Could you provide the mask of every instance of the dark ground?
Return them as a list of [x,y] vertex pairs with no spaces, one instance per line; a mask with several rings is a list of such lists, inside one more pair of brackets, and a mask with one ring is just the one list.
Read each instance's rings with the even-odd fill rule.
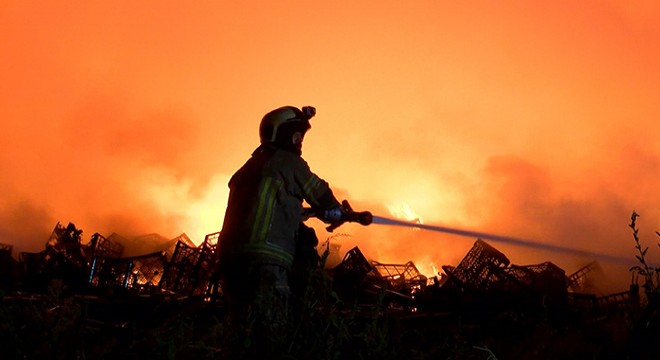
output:
[[[414,302],[403,303],[396,293],[366,291],[357,296],[344,297],[328,285],[326,276],[316,290],[298,304],[295,325],[282,339],[282,358],[295,359],[653,359],[660,358],[660,325],[655,302],[636,308],[601,309],[581,304],[576,299],[569,303],[553,303],[547,298],[523,299],[505,294],[448,292],[436,287],[418,293]],[[0,303],[0,346],[3,359],[206,359],[222,358],[226,337],[223,301],[208,301],[201,297],[185,297],[160,293],[138,294],[122,290],[82,294],[70,292],[62,281],[52,280],[44,293],[5,292]]]

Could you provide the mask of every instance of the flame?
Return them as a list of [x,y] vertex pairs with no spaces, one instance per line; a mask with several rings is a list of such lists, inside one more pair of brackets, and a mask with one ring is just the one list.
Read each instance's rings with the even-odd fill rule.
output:
[[427,277],[427,278],[431,278],[439,275],[439,270],[436,266],[434,262],[429,262],[428,259],[424,261],[422,260],[417,261],[413,261],[419,273]]
[[[384,203],[390,215],[396,218],[416,223],[423,224],[423,221],[420,215],[414,211],[412,209],[408,203],[403,202],[399,203]],[[428,278],[430,278],[438,275],[438,270],[434,263],[427,260],[429,259],[419,260],[413,262],[420,273]],[[421,229],[415,228],[414,231],[417,231]]]
[[422,218],[416,213],[415,213],[407,203],[393,204],[395,203],[386,203],[385,205],[389,212],[393,217],[410,221],[421,224],[423,223]]

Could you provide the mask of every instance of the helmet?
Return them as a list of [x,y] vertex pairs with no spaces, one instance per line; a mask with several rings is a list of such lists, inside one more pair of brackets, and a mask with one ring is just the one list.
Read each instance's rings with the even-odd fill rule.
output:
[[264,116],[261,121],[259,131],[261,143],[271,142],[275,142],[278,137],[278,131],[282,132],[282,128],[295,127],[299,131],[306,132],[310,127],[309,120],[315,115],[316,111],[314,107],[308,106],[302,107],[302,110],[292,106],[284,106],[271,111]]

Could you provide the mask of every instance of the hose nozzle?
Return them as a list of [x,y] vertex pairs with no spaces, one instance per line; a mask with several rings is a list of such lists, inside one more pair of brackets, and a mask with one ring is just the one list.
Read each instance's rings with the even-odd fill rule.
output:
[[335,229],[340,226],[345,222],[356,222],[361,224],[365,226],[371,224],[373,221],[373,215],[368,211],[359,212],[355,212],[350,205],[347,200],[343,200],[341,205],[342,209],[342,216],[340,221],[333,223],[327,227],[327,231],[331,232]]
[[365,226],[370,225],[373,221],[373,216],[371,212],[367,211],[362,211],[364,212],[354,212],[349,221],[358,223]]

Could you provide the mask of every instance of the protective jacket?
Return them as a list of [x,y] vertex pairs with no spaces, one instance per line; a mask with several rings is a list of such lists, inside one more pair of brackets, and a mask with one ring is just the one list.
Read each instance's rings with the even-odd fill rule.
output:
[[341,206],[333,194],[327,182],[312,173],[308,165],[300,155],[277,147],[271,143],[264,143],[255,150],[250,158],[232,177],[229,183],[230,192],[223,227],[221,231],[218,250],[221,263],[229,264],[236,261],[278,265],[289,269],[293,262],[299,225],[303,218],[303,199],[318,213],[323,213],[325,210]]

